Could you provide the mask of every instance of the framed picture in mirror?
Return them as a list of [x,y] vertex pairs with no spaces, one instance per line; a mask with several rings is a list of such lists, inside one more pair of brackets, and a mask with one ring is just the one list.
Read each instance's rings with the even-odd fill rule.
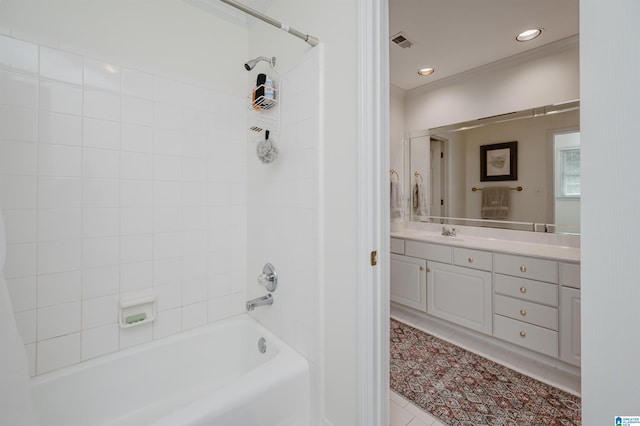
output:
[[517,180],[517,141],[480,146],[480,161],[481,181],[500,181]]

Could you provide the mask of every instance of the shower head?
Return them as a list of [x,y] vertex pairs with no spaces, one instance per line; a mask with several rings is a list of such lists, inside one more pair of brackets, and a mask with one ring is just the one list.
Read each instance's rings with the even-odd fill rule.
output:
[[245,69],[248,71],[252,70],[256,65],[259,61],[263,61],[267,62],[272,66],[270,67],[274,67],[276,62],[276,58],[274,57],[269,58],[261,56],[254,59],[252,59],[248,61],[244,64]]

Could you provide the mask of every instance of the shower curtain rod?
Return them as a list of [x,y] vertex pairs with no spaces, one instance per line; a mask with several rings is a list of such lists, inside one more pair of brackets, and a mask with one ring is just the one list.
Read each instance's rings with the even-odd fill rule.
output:
[[254,17],[274,26],[299,38],[300,38],[312,46],[316,46],[319,41],[317,38],[300,32],[272,18],[233,0],[219,0],[228,5],[244,12]]

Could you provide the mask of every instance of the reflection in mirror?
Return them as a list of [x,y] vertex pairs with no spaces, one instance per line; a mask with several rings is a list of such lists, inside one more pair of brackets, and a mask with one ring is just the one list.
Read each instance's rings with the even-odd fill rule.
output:
[[[579,101],[558,105],[541,107],[414,133],[408,137],[409,163],[404,178],[409,187],[407,216],[413,221],[433,222],[446,224],[493,227],[541,232],[580,233],[580,156]],[[506,161],[497,161],[494,157],[508,155],[515,147],[514,165]],[[426,201],[427,207],[421,210],[421,195]],[[512,173],[517,165],[517,177]],[[487,170],[491,170],[492,176],[487,177]],[[486,155],[493,150],[493,157]],[[517,144],[500,145],[508,142]],[[488,166],[484,162],[493,162]]]

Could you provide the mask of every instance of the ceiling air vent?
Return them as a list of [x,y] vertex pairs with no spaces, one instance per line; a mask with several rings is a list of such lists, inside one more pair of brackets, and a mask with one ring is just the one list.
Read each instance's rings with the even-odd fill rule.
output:
[[414,43],[402,32],[401,32],[391,37],[391,41],[403,48],[407,48],[411,47]]

